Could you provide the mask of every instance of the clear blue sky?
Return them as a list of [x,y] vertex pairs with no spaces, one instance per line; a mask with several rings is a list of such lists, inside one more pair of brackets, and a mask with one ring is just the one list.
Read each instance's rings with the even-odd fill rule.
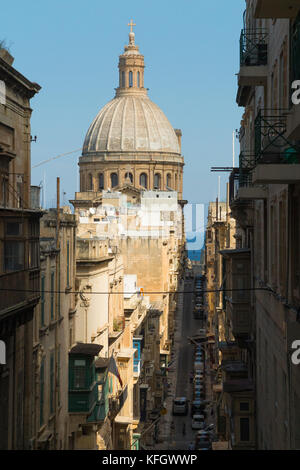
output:
[[[38,135],[37,143],[32,143],[32,165],[56,155],[82,147],[85,134],[94,116],[114,95],[114,89],[118,84],[118,58],[128,40],[128,22],[132,17],[136,23],[136,41],[145,57],[145,86],[149,88],[149,97],[161,107],[174,127],[183,129],[182,151],[185,158],[184,197],[191,202],[205,203],[216,198],[218,187],[218,174],[209,172],[211,166],[232,166],[232,131],[240,125],[241,113],[235,102],[237,88],[235,75],[239,67],[239,39],[245,0],[217,0],[208,2],[204,0],[134,0],[109,2],[98,0],[88,0],[84,2],[76,0],[15,1],[1,5],[1,38],[6,39],[15,58],[14,66],[29,79],[40,84],[43,90],[32,100],[32,135]],[[78,156],[79,152],[32,170],[32,184],[39,184],[45,171],[48,206],[55,200],[55,177],[60,175],[62,191],[66,192],[65,201],[74,197],[74,193],[78,188]],[[225,196],[227,174],[221,174],[222,197]]]

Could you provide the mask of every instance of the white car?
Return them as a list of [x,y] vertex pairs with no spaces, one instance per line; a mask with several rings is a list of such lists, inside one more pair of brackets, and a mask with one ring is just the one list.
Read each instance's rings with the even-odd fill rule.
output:
[[204,419],[205,419],[204,415],[200,415],[196,414],[194,416],[193,414],[192,425],[192,429],[196,429],[200,430],[204,428]]

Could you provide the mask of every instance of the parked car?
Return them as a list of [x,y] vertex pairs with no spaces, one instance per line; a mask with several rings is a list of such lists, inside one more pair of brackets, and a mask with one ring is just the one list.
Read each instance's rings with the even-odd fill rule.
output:
[[186,397],[178,397],[173,400],[173,415],[187,415],[188,411],[188,401]]
[[194,416],[193,414],[192,422],[191,427],[192,425],[192,429],[203,429],[204,425],[204,421],[205,419],[204,415],[195,414]]
[[207,405],[207,403],[205,400],[195,399],[191,404],[191,416],[193,416],[195,414],[201,414],[206,415],[206,413],[205,409]]

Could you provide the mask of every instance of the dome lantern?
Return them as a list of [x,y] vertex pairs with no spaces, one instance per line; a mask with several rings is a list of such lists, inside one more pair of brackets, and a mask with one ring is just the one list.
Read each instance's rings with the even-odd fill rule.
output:
[[139,51],[139,47],[135,43],[135,34],[132,29],[135,24],[132,19],[128,26],[130,26],[129,39],[129,44],[124,47],[124,53],[119,56],[119,86],[116,92],[116,96],[121,96],[125,94],[133,94],[135,93],[144,94],[148,93],[144,87],[144,56]]

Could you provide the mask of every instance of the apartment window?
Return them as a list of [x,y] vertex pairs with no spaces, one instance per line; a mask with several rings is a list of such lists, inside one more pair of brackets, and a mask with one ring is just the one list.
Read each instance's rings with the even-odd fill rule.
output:
[[50,414],[53,414],[54,412],[54,352],[51,352],[50,359],[50,400]]
[[45,362],[45,358],[42,358],[40,369],[40,425],[41,427],[44,423],[44,372]]
[[240,411],[249,411],[249,402],[240,402]]
[[83,359],[76,359],[78,360],[74,360],[74,388],[83,389],[86,387],[86,361]]
[[140,185],[146,189],[147,189],[148,182],[147,181],[147,174],[145,173],[141,173],[140,178]]
[[111,179],[111,184],[112,188],[117,186],[118,184],[118,177],[117,173],[113,173],[110,175]]
[[245,442],[250,440],[250,425],[249,418],[240,418],[240,441],[241,441]]
[[99,190],[103,190],[104,188],[104,175],[103,173],[99,173],[98,178],[98,188]]
[[50,314],[51,322],[54,318],[54,279],[55,275],[54,272],[51,272],[51,277],[50,300]]
[[45,324],[45,277],[46,276],[42,275],[41,280],[41,296],[40,309],[41,307],[40,314],[41,312],[40,323],[41,327],[43,327]]
[[29,268],[38,268],[39,266],[40,253],[39,246],[39,240],[33,240],[35,241],[30,241],[29,246]]
[[5,241],[4,246],[4,272],[10,272],[22,270],[25,268],[24,257],[24,241]]

